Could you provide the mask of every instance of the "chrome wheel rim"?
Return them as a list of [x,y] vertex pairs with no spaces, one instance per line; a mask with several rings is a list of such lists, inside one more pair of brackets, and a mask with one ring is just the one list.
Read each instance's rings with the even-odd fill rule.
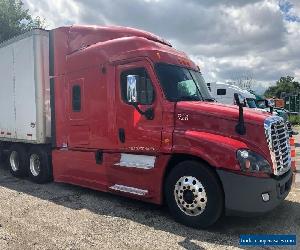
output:
[[12,151],[10,155],[10,163],[11,169],[15,172],[19,170],[19,157],[17,152],[16,151]]
[[205,190],[205,189],[200,181],[196,178],[192,176],[183,176],[176,182],[174,191],[174,195],[176,202],[178,206],[181,210],[183,212],[187,215],[190,216],[195,216],[199,215],[204,212],[207,202],[207,196]]
[[33,176],[38,176],[40,173],[40,160],[38,155],[36,154],[32,154],[30,157],[30,170]]

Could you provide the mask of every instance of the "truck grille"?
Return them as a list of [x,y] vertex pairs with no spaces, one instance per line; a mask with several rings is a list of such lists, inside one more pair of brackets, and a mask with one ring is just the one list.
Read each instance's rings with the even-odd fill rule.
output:
[[289,137],[286,126],[282,118],[277,116],[273,116],[266,119],[264,124],[266,137],[270,152],[274,170],[274,175],[281,175],[285,173],[290,169],[291,165],[291,154],[289,141]]

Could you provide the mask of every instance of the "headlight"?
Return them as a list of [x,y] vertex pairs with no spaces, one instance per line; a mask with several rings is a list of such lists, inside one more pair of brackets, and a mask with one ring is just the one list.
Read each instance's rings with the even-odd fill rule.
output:
[[244,149],[242,149],[237,151],[237,158],[239,162],[242,171],[246,172],[255,173],[259,172],[268,173],[272,173],[272,169],[268,161],[258,154],[252,151]]

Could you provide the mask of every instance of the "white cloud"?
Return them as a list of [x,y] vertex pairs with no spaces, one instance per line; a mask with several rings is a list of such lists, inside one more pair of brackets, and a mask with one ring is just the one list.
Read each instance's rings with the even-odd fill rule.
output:
[[24,3],[26,7],[28,7],[33,15],[42,17],[46,19],[47,28],[51,29],[60,26],[67,25],[71,25],[75,23],[79,23],[81,20],[79,19],[80,15],[80,11],[79,6],[75,1],[71,0],[66,1],[62,0],[57,0],[53,1],[47,0],[25,0]]
[[[25,0],[26,5],[34,15],[38,15],[46,18],[50,28],[72,24],[119,25],[135,27],[155,33],[172,42],[176,48],[186,51],[202,68],[205,78],[209,81],[217,80],[222,81],[229,80],[239,75],[250,73],[263,87],[268,83],[274,83],[281,76],[289,74],[296,76],[300,81],[300,42],[300,23],[288,20],[281,11],[277,0],[187,0],[183,1],[177,0],[133,0],[129,1],[119,0],[71,0],[67,1],[59,0],[54,1],[46,0]],[[288,12],[292,14],[300,13],[300,0],[280,0],[289,2],[293,5]]]

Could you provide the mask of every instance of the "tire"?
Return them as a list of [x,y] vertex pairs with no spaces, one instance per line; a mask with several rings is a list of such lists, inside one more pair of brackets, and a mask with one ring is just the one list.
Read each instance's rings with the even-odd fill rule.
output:
[[44,147],[35,146],[30,149],[29,154],[29,171],[28,171],[30,179],[34,182],[39,184],[46,183],[52,181],[52,169],[51,160],[47,150],[45,147]]
[[206,228],[214,224],[222,215],[224,208],[224,197],[221,185],[215,173],[204,164],[196,161],[189,160],[179,163],[169,174],[166,179],[165,186],[165,195],[167,204],[172,215],[176,221],[190,227],[199,228]]
[[16,177],[23,177],[27,175],[27,171],[28,159],[27,153],[24,146],[16,144],[14,146],[13,144],[9,150],[9,153],[7,159],[7,161],[11,174]]

